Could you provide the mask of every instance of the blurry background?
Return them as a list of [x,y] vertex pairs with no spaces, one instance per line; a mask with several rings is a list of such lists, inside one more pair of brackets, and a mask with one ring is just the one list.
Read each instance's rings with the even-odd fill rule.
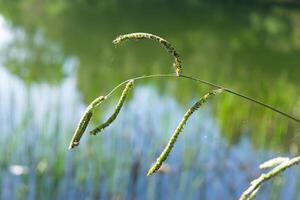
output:
[[[131,32],[150,32],[166,38],[177,48],[183,59],[184,73],[229,87],[279,108],[300,118],[300,5],[294,1],[273,1],[265,0],[237,2],[196,0],[183,1],[107,0],[82,0],[70,1],[64,0],[42,1],[0,0],[0,199],[195,199],[236,199],[254,178],[260,173],[258,166],[264,160],[278,156],[299,156],[300,125],[282,116],[229,94],[220,94],[191,117],[161,173],[150,177],[144,175],[160,153],[183,114],[197,99],[212,88],[185,80],[165,79],[160,78],[136,82],[134,90],[116,121],[98,137],[84,137],[79,147],[71,151],[67,150],[68,144],[86,105],[98,96],[106,94],[121,81],[133,77],[148,74],[172,72],[172,57],[154,41],[126,42],[116,47],[110,42],[118,35]],[[298,168],[293,168],[264,186],[259,192],[258,199],[300,199],[300,176]],[[111,113],[118,99],[119,91],[111,100],[102,104],[92,125],[99,124]]]

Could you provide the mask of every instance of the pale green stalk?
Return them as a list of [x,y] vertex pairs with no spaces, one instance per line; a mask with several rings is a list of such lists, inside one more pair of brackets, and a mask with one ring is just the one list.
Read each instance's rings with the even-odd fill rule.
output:
[[[266,173],[261,174],[258,178],[254,180],[250,183],[250,187],[246,190],[243,193],[239,199],[240,200],[250,200],[255,198],[257,192],[263,183],[278,175],[287,169],[295,165],[299,165],[300,161],[300,156],[292,159],[288,159],[285,161],[281,162],[275,167],[272,170],[265,174]],[[275,158],[270,161],[268,161],[269,163],[276,162],[277,162],[278,159]]]

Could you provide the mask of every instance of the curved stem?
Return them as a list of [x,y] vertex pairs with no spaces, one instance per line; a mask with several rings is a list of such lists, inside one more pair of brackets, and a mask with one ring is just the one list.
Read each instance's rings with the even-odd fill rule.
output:
[[251,97],[245,95],[238,92],[232,90],[228,88],[211,83],[200,79],[189,76],[183,75],[181,75],[181,77],[195,81],[209,85],[216,88],[222,89],[227,92],[233,94],[237,96],[245,99],[252,102],[260,105],[273,111],[291,119],[292,119],[297,122],[300,123],[300,120],[296,118],[289,114],[279,110],[276,108],[270,105],[264,103]]
[[149,75],[145,75],[129,79],[126,80],[122,82],[110,91],[106,96],[107,98],[113,94],[117,89],[125,84],[127,84],[129,81],[134,80],[132,81],[143,79],[158,77],[179,77],[177,76],[173,73],[170,74],[159,74]]
[[123,82],[118,85],[106,95],[106,99],[107,98],[115,92],[118,88],[122,86],[128,82],[132,80],[137,80],[150,78],[159,77],[167,77],[182,78],[191,80],[197,82],[205,84],[215,88],[222,89],[226,92],[237,96],[247,100],[248,101],[255,103],[271,110],[288,118],[300,123],[300,119],[295,118],[295,117],[272,106],[262,102],[258,100],[248,96],[235,91],[225,87],[200,79],[190,76],[182,74],[178,76],[176,74],[172,73],[173,74],[161,74],[147,75],[141,76],[123,81]]

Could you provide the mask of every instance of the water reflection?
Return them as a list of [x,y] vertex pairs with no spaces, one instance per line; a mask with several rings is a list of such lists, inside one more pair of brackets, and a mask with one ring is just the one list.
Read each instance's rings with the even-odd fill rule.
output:
[[[168,198],[175,199],[187,198],[192,199],[236,199],[241,192],[259,172],[257,167],[263,160],[275,156],[276,153],[254,150],[247,137],[243,138],[237,145],[229,146],[227,140],[221,137],[218,124],[209,113],[209,104],[191,118],[167,162],[169,169],[161,174],[146,179],[145,175],[149,167],[165,144],[172,131],[184,112],[180,105],[172,98],[167,95],[160,95],[151,87],[138,87],[122,111],[116,122],[101,135],[94,137],[84,137],[80,147],[71,152],[67,152],[67,146],[74,128],[84,108],[80,96],[76,90],[76,83],[73,78],[66,79],[56,86],[50,86],[43,84],[35,84],[27,88],[20,79],[12,75],[6,70],[1,67],[0,80],[0,90],[1,104],[0,108],[1,126],[1,164],[0,189],[1,199],[75,199],[164,199]],[[296,189],[299,184],[297,172],[292,169],[285,175],[284,180],[289,183],[283,186],[277,181],[266,186],[259,194],[259,199],[269,199],[271,194],[270,190],[274,187],[278,188],[277,193],[284,199],[293,199],[299,195]],[[114,107],[106,105],[108,109],[101,109],[107,117]]]

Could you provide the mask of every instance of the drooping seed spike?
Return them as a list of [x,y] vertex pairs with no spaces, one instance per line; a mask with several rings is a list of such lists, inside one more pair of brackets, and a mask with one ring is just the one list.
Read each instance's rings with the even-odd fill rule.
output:
[[106,96],[101,96],[93,100],[93,101],[86,109],[79,122],[71,140],[69,147],[69,149],[71,149],[79,145],[79,142],[87,127],[90,121],[93,114],[93,109],[102,103],[106,98]]
[[184,126],[191,115],[209,99],[209,97],[214,96],[222,92],[224,90],[220,89],[216,89],[218,90],[212,90],[214,91],[208,93],[202,97],[201,96],[200,100],[195,103],[185,114],[175,130],[172,135],[168,143],[161,154],[160,155],[157,159],[155,163],[149,170],[147,174],[147,176],[148,176],[154,173],[161,167],[162,163],[166,160],[174,145],[177,140],[178,137]]
[[174,57],[174,61],[173,66],[175,70],[177,76],[180,76],[182,73],[182,61],[180,56],[176,49],[171,45],[171,43],[164,39],[156,35],[148,33],[129,33],[131,34],[126,34],[118,36],[117,38],[112,41],[113,44],[117,44],[123,41],[131,39],[139,40],[140,39],[149,39],[154,40],[158,42]]
[[134,81],[132,80],[130,80],[126,85],[122,93],[117,105],[114,110],[113,114],[103,123],[101,124],[91,131],[90,132],[91,135],[95,135],[103,130],[111,124],[117,117],[127,97],[130,90],[133,86]]

